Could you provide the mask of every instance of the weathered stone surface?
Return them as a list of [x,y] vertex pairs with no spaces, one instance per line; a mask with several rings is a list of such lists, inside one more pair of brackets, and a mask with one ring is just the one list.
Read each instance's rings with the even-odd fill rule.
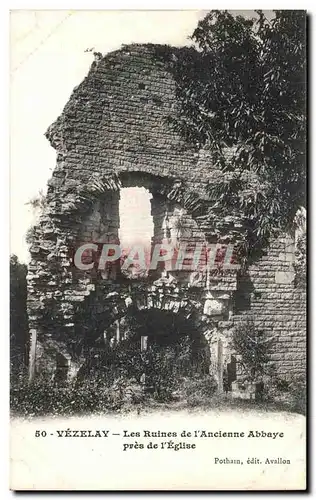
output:
[[275,282],[278,284],[289,284],[293,282],[295,278],[295,272],[293,271],[276,271],[275,276]]
[[[196,150],[186,144],[168,123],[168,117],[176,111],[175,83],[167,65],[157,55],[159,47],[152,45],[131,45],[109,54],[92,66],[87,77],[73,92],[60,117],[49,128],[46,135],[57,153],[57,163],[48,187],[46,208],[34,233],[28,279],[30,328],[35,329],[42,350],[50,337],[56,340],[49,352],[60,349],[70,362],[77,333],[91,327],[91,316],[83,317],[82,311],[98,312],[103,321],[112,322],[125,315],[127,309],[138,305],[139,309],[160,308],[185,316],[195,315],[206,338],[210,343],[215,329],[222,342],[224,360],[229,355],[228,341],[232,327],[250,317],[268,334],[276,336],[277,368],[282,376],[305,373],[305,292],[295,288],[293,269],[294,250],[293,240],[288,234],[272,241],[265,254],[242,273],[224,271],[216,274],[164,271],[162,276],[147,277],[145,282],[121,282],[116,270],[105,270],[101,275],[95,270],[83,272],[73,268],[73,252],[84,242],[118,242],[119,216],[119,187],[143,186],[152,193],[151,208],[154,225],[153,243],[169,240],[199,244],[212,241],[235,243],[240,236],[243,223],[232,214],[224,217],[216,212],[206,215],[196,214],[188,209],[190,196],[194,193],[203,199],[207,197],[205,189],[207,182],[217,178],[220,172],[213,167],[208,150]],[[170,191],[177,189],[182,192],[181,204],[170,196]],[[168,236],[165,223],[166,218],[171,221]],[[181,235],[175,228],[181,218]],[[183,50],[169,48],[170,54]],[[46,369],[42,362],[38,369]],[[214,294],[208,298],[204,292]]]

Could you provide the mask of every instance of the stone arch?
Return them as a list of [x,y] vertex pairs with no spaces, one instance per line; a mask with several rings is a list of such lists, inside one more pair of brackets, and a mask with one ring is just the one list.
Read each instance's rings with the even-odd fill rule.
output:
[[[132,317],[138,321],[147,315],[152,317],[153,313],[159,314],[164,325],[164,315],[174,318],[176,322],[186,325],[192,329],[192,339],[199,340],[201,347],[204,351],[208,361],[207,371],[210,372],[211,357],[210,348],[210,334],[212,323],[208,317],[203,314],[202,307],[198,297],[194,298],[162,278],[149,287],[127,287],[119,292],[109,292],[104,298],[105,309],[99,316],[100,325],[99,334],[86,348],[82,357],[83,363],[89,364],[89,360],[98,352],[103,351],[106,345],[114,345],[126,340],[126,330],[124,329],[126,318]],[[148,343],[139,338],[139,351]],[[151,337],[150,333],[141,337]]]
[[[78,237],[77,245],[83,242],[91,240],[96,241],[100,238],[100,242],[109,242],[112,235],[118,240],[119,218],[119,193],[121,188],[132,187],[142,187],[148,190],[152,196],[151,205],[151,214],[153,218],[154,226],[154,242],[160,242],[164,239],[169,239],[168,232],[163,230],[164,221],[173,219],[175,224],[181,215],[185,217],[184,232],[187,232],[185,240],[193,242],[200,241],[205,241],[206,237],[201,227],[200,221],[196,218],[192,204],[192,198],[188,207],[183,192],[187,190],[186,186],[180,181],[172,177],[163,177],[143,172],[131,170],[133,171],[123,171],[117,177],[118,184],[115,190],[106,190],[93,199],[88,210],[77,213],[78,218],[77,231],[82,233]],[[105,228],[99,230],[99,234],[94,230],[93,223],[97,225],[102,217],[112,223],[108,223]],[[190,196],[194,198],[197,204],[200,198],[195,192],[189,192]],[[98,182],[102,183],[102,176]],[[100,205],[102,205],[103,211],[100,210]]]
[[[200,228],[198,223],[181,202],[179,202],[174,194],[177,184],[175,180],[171,178],[166,179],[146,173],[134,171],[128,172],[124,171],[118,177],[118,188],[114,190],[107,190],[94,200],[94,204],[90,206],[90,210],[84,219],[82,214],[79,218],[81,227],[74,250],[83,244],[92,242],[97,244],[110,243],[119,243],[119,187],[144,187],[149,190],[152,196],[151,203],[152,207],[151,212],[154,224],[153,245],[161,242],[175,244],[165,227],[166,220],[172,220],[171,231],[179,219],[184,215],[185,222],[182,226],[180,240],[189,245],[204,244],[206,239],[204,232]],[[113,272],[99,273],[95,266],[91,271],[84,272],[73,269],[71,280],[73,288],[69,294],[75,302],[81,302],[95,290],[99,279],[115,279],[119,273],[119,267]],[[161,265],[158,273],[152,272],[152,279],[158,278],[167,266]],[[192,274],[179,273],[186,277],[186,281],[192,283]],[[107,225],[102,222],[102,217],[109,223]],[[203,282],[199,282],[199,286],[203,286]],[[168,267],[169,272],[173,271]]]
[[155,309],[162,311],[168,311],[174,314],[182,315],[188,318],[195,317],[200,329],[204,330],[206,335],[210,324],[212,320],[204,311],[203,305],[205,294],[204,290],[200,288],[193,290],[188,289],[186,285],[179,285],[176,279],[170,276],[165,275],[153,282],[127,282],[118,284],[116,290],[112,283],[105,282],[98,285],[82,302],[77,305],[77,313],[82,312],[78,317],[78,324],[81,328],[83,319],[89,309],[93,309],[93,304],[99,311],[100,321],[107,325],[121,318],[130,310],[138,311]]

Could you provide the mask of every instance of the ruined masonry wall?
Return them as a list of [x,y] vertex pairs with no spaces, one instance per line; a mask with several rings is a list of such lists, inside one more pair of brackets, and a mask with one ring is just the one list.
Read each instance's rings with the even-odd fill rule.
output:
[[289,378],[296,375],[305,375],[306,363],[306,291],[295,286],[295,275],[293,267],[295,256],[295,250],[293,239],[287,235],[272,242],[266,254],[257,262],[249,266],[249,272],[238,280],[238,290],[236,294],[235,309],[233,320],[235,324],[247,317],[253,318],[257,327],[266,332],[267,336],[274,337],[273,350],[270,356],[279,374],[284,378]]
[[74,91],[60,118],[49,128],[48,137],[51,142],[60,152],[65,154],[64,163],[54,171],[50,186],[63,189],[66,173],[67,178],[83,182],[89,178],[93,172],[98,174],[103,173],[139,171],[158,176],[180,178],[193,187],[201,191],[209,179],[210,172],[204,161],[205,152],[197,152],[189,148],[166,122],[166,118],[176,111],[175,92],[175,84],[169,71],[155,55],[155,46],[134,46],[109,54],[99,62],[93,65],[88,76]]
[[[57,165],[48,184],[47,206],[39,224],[35,229],[33,243],[30,249],[32,259],[29,267],[28,286],[28,310],[32,338],[47,343],[56,339],[69,350],[75,340],[74,323],[77,304],[87,299],[95,288],[88,276],[76,281],[71,268],[69,258],[69,246],[88,240],[97,226],[99,231],[116,232],[118,220],[118,193],[106,194],[107,212],[100,214],[97,209],[82,213],[76,209],[77,193],[94,175],[102,179],[113,173],[138,176],[137,186],[144,180],[145,188],[149,177],[155,179],[181,179],[188,187],[204,197],[206,183],[220,175],[211,162],[207,151],[197,151],[187,146],[176,132],[168,125],[167,118],[176,112],[175,83],[168,67],[157,55],[157,45],[131,45],[98,59],[92,64],[89,74],[73,92],[60,117],[49,128],[46,135],[57,153]],[[290,246],[290,239],[286,238],[271,243],[268,253],[250,267],[246,275],[238,278],[224,275],[211,284],[219,294],[228,289],[235,296],[231,316],[218,324],[224,331],[252,316],[257,324],[275,337],[275,348],[271,356],[283,376],[304,374],[306,352],[305,315],[305,299],[303,291],[295,288],[293,269],[294,248]],[[153,198],[152,208],[159,223],[154,237],[160,240],[164,209],[163,199]],[[204,234],[213,229],[214,220],[202,222]],[[170,48],[170,58],[175,57],[180,49]],[[201,240],[204,235],[195,229],[197,238]]]

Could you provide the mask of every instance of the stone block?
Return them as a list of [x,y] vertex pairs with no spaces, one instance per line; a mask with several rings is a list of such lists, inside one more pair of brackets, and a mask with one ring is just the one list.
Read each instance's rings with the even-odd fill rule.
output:
[[295,276],[295,272],[293,271],[276,271],[275,274],[275,283],[280,284],[290,284],[294,282]]

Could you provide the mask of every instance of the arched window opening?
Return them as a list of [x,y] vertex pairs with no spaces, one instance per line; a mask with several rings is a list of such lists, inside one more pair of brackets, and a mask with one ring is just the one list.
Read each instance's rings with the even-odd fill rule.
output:
[[152,240],[154,233],[154,227],[153,218],[151,214],[151,202],[152,196],[148,189],[141,187],[127,187],[121,189],[120,193],[119,214],[120,219],[119,236],[122,254],[121,273],[127,277],[132,279],[147,276],[150,258]]

